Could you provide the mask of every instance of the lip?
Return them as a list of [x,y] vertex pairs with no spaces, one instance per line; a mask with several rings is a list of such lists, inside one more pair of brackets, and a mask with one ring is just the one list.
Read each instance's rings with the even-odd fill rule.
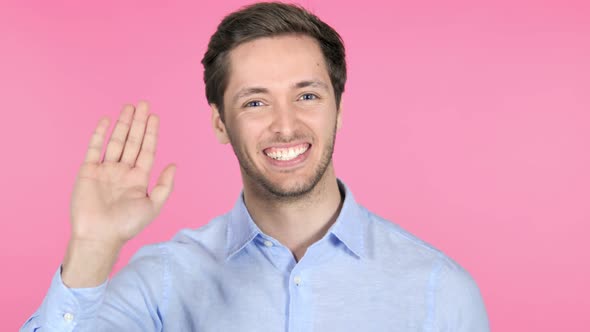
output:
[[[304,142],[305,143],[297,143],[285,145],[276,145],[271,148],[286,148],[295,146],[303,144],[308,144],[309,146],[307,150],[303,153],[295,158],[287,161],[279,160],[274,159],[263,153],[265,158],[269,164],[273,166],[274,168],[278,168],[282,170],[289,169],[301,166],[307,159],[312,149],[312,145]],[[272,147],[268,147],[262,151],[264,151]]]
[[273,148],[278,149],[284,149],[293,147],[301,145],[307,145],[310,147],[307,149],[311,148],[311,143],[305,141],[302,141],[298,142],[294,142],[286,144],[277,144],[268,146],[262,149],[263,152],[265,152],[269,149]]

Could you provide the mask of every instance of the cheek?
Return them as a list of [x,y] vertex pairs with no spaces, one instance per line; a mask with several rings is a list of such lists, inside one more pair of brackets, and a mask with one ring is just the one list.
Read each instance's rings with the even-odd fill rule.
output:
[[326,138],[323,136],[331,136],[335,128],[337,119],[335,115],[326,115],[327,112],[333,112],[331,109],[325,113],[318,113],[308,116],[305,120],[305,122],[318,138]]
[[264,128],[259,121],[240,121],[236,123],[235,128],[236,133],[233,135],[237,141],[235,143],[243,149],[249,150],[253,154],[257,152],[261,134],[264,132]]

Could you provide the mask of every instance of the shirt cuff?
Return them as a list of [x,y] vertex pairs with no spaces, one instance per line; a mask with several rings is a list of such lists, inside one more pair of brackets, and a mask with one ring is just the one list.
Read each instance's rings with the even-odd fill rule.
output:
[[65,285],[61,277],[61,265],[53,276],[50,288],[43,302],[41,310],[41,317],[44,317],[45,322],[44,326],[61,331],[71,331],[81,322],[93,319],[96,315],[106,292],[106,288],[108,283],[108,279],[99,286],[87,288],[70,288]]

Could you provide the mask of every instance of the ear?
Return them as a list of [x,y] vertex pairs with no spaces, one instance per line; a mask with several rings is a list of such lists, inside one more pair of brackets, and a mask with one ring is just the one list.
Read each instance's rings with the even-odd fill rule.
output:
[[340,103],[337,113],[337,117],[336,122],[337,120],[336,126],[336,130],[339,131],[342,125],[342,105],[343,103],[341,98]]
[[212,115],[211,119],[213,128],[218,141],[222,144],[226,144],[229,143],[229,138],[225,125],[221,119],[220,114],[218,108],[215,104],[210,104],[212,113]]

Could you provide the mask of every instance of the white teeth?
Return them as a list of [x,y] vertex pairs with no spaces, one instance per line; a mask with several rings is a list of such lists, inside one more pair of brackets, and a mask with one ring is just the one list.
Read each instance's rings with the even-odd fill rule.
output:
[[276,160],[283,160],[281,161],[291,160],[295,158],[303,153],[308,149],[307,145],[301,147],[295,148],[281,149],[275,150],[266,154],[270,157]]

